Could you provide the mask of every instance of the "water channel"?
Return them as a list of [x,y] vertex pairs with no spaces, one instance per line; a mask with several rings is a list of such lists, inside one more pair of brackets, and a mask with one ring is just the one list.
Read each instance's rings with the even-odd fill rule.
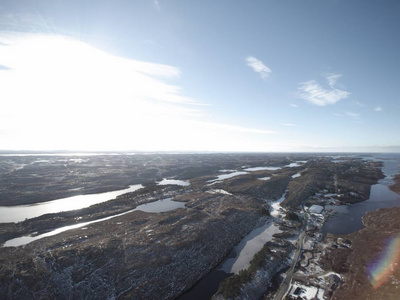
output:
[[176,299],[181,300],[201,300],[210,299],[217,291],[220,283],[225,279],[233,274],[238,274],[240,270],[247,269],[250,265],[250,263],[256,253],[261,250],[265,243],[273,239],[272,235],[275,233],[281,232],[277,226],[270,220],[263,225],[255,229],[242,239],[240,243],[234,247],[234,248],[221,264],[213,270],[202,279],[197,284],[188,291]]
[[[386,177],[380,180],[378,184],[371,186],[371,192],[370,199],[354,205],[344,206],[328,207],[334,209],[339,213],[327,221],[323,229],[323,233],[346,234],[356,231],[362,228],[362,218],[367,211],[372,211],[380,208],[400,206],[400,195],[393,192],[387,187],[393,183],[392,177],[400,171],[400,155],[394,155],[387,154],[374,157],[367,157],[367,159],[383,161],[384,163],[382,170]],[[221,282],[232,274],[237,272],[246,267],[256,252],[250,253],[248,250],[253,241],[262,236],[272,236],[274,230],[280,230],[273,225],[266,225],[254,230],[240,242],[222,263],[202,279],[191,289],[179,297],[178,300],[198,300],[211,299],[212,295],[216,293]],[[271,209],[271,216],[278,217],[280,213],[280,204],[285,198],[285,192],[282,197],[276,201],[272,202]],[[284,167],[295,167],[300,165],[294,163]],[[294,179],[302,175],[298,173],[292,176]],[[258,242],[253,243],[258,245]],[[246,247],[247,243],[250,246]]]
[[382,170],[386,177],[382,179],[376,184],[371,187],[370,198],[367,200],[353,205],[333,206],[326,207],[332,209],[337,212],[334,216],[329,219],[325,224],[322,232],[324,236],[328,233],[337,234],[348,234],[359,230],[363,228],[362,219],[368,211],[374,211],[380,208],[400,207],[400,195],[392,191],[387,187],[393,183],[393,176],[397,174],[400,170],[400,155],[396,154],[384,154],[373,157],[369,157],[368,159],[383,161],[384,164]]
[[[386,177],[371,187],[371,194],[369,200],[350,206],[346,206],[332,207],[339,212],[327,221],[323,229],[323,233],[345,234],[353,232],[362,228],[362,218],[367,211],[372,211],[379,208],[400,206],[400,196],[389,190],[388,186],[393,183],[392,177],[400,171],[400,155],[384,155],[375,157],[379,160],[383,159],[384,165],[382,169]],[[273,233],[277,232],[277,228],[271,223],[255,229],[237,245],[223,263],[211,272],[198,283],[189,291],[178,298],[180,300],[189,300],[209,299],[217,290],[220,282],[229,276],[229,273],[236,273],[241,269],[246,267],[254,255],[265,242],[271,238]],[[57,234],[67,230],[86,226],[94,223],[104,221],[137,210],[142,210],[150,212],[159,212],[184,207],[184,203],[172,201],[170,198],[139,206],[133,210],[98,220],[73,225],[60,228],[48,233],[34,237],[23,237],[11,240],[6,242],[5,246],[16,246],[25,244],[37,239]],[[17,207],[0,207],[0,218],[1,222],[15,222],[23,220],[28,217],[25,212],[23,216],[15,217],[19,215],[6,209],[16,208],[21,209],[22,205]],[[208,182],[221,180],[248,173],[237,171],[232,173],[220,175],[215,179]],[[280,203],[284,198],[282,198],[272,204],[272,215],[276,215],[279,213]],[[104,193],[102,194],[117,193],[121,194],[141,188],[141,185],[136,185],[124,190],[114,192]],[[33,210],[37,210],[39,206],[49,204],[47,202],[42,204],[23,206],[27,209],[33,206]],[[173,179],[165,179],[158,184],[173,184]],[[70,199],[75,197],[70,197],[48,202],[53,202],[61,200]],[[294,167],[299,165],[292,164],[284,167]],[[91,195],[83,195],[78,197],[93,196]],[[293,175],[295,179],[300,173]],[[43,212],[35,215],[36,216],[43,214]],[[116,197],[114,194],[112,199]]]

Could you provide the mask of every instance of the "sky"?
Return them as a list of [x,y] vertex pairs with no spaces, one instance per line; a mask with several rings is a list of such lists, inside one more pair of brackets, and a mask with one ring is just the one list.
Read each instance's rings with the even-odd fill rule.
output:
[[0,5],[0,150],[166,151],[327,152],[400,152],[400,2],[396,0],[373,1],[363,0],[198,1],[70,0],[1,0]]

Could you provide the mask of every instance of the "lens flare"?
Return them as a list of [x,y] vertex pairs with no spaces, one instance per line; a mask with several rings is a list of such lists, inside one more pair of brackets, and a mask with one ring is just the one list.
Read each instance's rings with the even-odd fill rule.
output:
[[399,266],[400,260],[400,235],[389,240],[384,250],[380,254],[377,258],[376,261],[369,265],[368,269],[370,277],[370,281],[374,289],[378,288],[390,278],[394,273]]

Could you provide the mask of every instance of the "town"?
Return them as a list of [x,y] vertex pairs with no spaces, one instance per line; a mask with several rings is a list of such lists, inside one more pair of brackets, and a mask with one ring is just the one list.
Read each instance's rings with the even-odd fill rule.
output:
[[[351,241],[341,238],[334,239],[329,235],[324,239],[322,231],[324,224],[330,216],[335,213],[335,205],[340,204],[340,199],[344,194],[329,193],[329,190],[322,190],[309,199],[308,203],[313,203],[309,206],[303,206],[301,211],[297,215],[303,224],[299,232],[299,238],[292,240],[298,250],[299,255],[294,254],[292,265],[293,272],[288,271],[286,274],[281,274],[285,277],[280,287],[279,291],[275,294],[274,299],[282,299],[286,297],[289,299],[304,300],[319,299],[317,300],[330,299],[334,291],[342,282],[342,278],[340,274],[329,270],[325,270],[322,260],[326,253],[333,249],[342,247],[347,248],[351,247]],[[286,209],[279,207],[278,222],[285,223],[293,223],[293,221],[285,220]]]

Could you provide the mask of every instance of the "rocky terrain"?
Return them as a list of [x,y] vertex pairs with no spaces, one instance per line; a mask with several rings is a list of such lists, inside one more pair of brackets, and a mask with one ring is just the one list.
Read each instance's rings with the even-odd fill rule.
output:
[[[152,155],[115,156],[115,164],[109,156],[74,158],[50,158],[56,163],[42,162],[43,158],[16,158],[0,157],[3,161],[1,172],[7,180],[0,185],[0,203],[24,204],[73,195],[80,186],[82,193],[106,190],[111,187],[124,188],[131,184],[143,184],[145,188],[119,196],[115,199],[78,210],[48,214],[16,223],[0,223],[0,243],[16,237],[41,234],[64,226],[111,217],[107,220],[70,230],[17,247],[0,247],[0,294],[6,299],[58,298],[63,299],[102,298],[135,299],[173,299],[187,290],[221,262],[242,238],[269,217],[270,203],[289,191],[285,202],[288,217],[294,216],[290,210],[298,210],[301,203],[322,189],[339,192],[337,201],[345,202],[360,201],[368,197],[370,185],[375,183],[382,175],[378,163],[349,159],[342,162],[334,162],[329,158],[299,155],[235,154]],[[266,291],[273,275],[289,265],[294,246],[283,239],[294,237],[302,224],[285,228],[254,257],[251,268],[242,275],[240,288],[234,297],[259,297]],[[139,205],[169,198],[185,203],[185,207],[161,213],[148,213],[134,209]],[[190,186],[156,185],[164,178],[187,179]],[[225,179],[218,179],[221,174],[232,174],[237,171],[241,172]],[[216,299],[227,296],[222,285]],[[294,162],[299,160],[305,161],[298,164]],[[230,277],[231,282],[239,279]]]
[[371,271],[379,262],[380,258],[384,257],[385,252],[389,251],[388,246],[391,240],[399,237],[400,231],[400,208],[389,208],[367,213],[363,220],[365,228],[355,233],[341,237],[351,241],[351,247],[334,249],[326,254],[325,261],[332,269],[344,274],[344,283],[333,293],[333,299],[399,299],[400,295],[399,285],[400,279],[399,258],[400,248],[391,249],[397,257],[392,261],[388,260],[386,265],[384,264],[380,271],[389,270],[388,275],[379,286],[374,286],[373,281],[374,277]]
[[141,189],[134,192],[124,194],[111,201],[93,205],[82,209],[43,215],[35,218],[31,218],[21,222],[15,223],[0,223],[0,244],[10,239],[21,236],[30,234],[37,235],[45,233],[60,227],[91,221],[111,216],[129,211],[141,204],[148,203],[175,195],[180,195],[179,191],[183,188],[180,186],[167,185],[169,186],[153,186]]
[[290,257],[295,248],[292,243],[286,241],[281,239],[276,239],[273,241],[267,242],[261,251],[256,254],[251,263],[250,267],[246,270],[241,271],[238,275],[233,275],[220,284],[220,287],[218,291],[212,298],[212,300],[216,300],[233,299],[238,300],[242,299],[257,300],[263,295],[270,285],[271,280],[274,275],[288,266],[291,261]]
[[45,155],[31,156],[0,156],[0,205],[16,205],[37,203],[77,195],[119,190],[134,184],[150,185],[167,177],[176,177],[183,180],[214,174],[223,169],[239,169],[243,166],[251,167],[263,165],[276,166],[282,166],[288,164],[293,160],[309,159],[310,155],[246,154],[149,154],[123,155],[122,154],[86,156],[49,156]]
[[341,196],[338,200],[342,203],[355,203],[368,199],[370,194],[370,186],[375,183],[384,176],[381,170],[382,162],[366,162],[359,159],[353,159],[337,162],[332,161],[326,158],[322,158],[309,163],[306,170],[302,172],[302,176],[290,182],[289,189],[289,193],[282,205],[286,207],[297,208],[305,201],[316,193],[321,190],[326,190],[331,193],[340,194]]
[[33,242],[23,247],[3,247],[0,252],[0,267],[1,281],[0,293],[6,298],[12,299],[51,298],[55,296],[60,299],[72,299],[85,298],[96,294],[106,298],[149,299],[169,299],[179,294],[192,285],[216,265],[241,238],[256,226],[258,221],[262,216],[262,203],[254,198],[243,196],[218,195],[206,194],[199,198],[195,195],[186,195],[194,200],[187,202],[187,208],[159,214],[146,213],[137,211],[96,224],[63,233]]
[[394,184],[388,187],[391,189],[391,190],[399,194],[400,194],[400,174],[396,174],[398,175],[394,176],[393,181],[394,179]]

